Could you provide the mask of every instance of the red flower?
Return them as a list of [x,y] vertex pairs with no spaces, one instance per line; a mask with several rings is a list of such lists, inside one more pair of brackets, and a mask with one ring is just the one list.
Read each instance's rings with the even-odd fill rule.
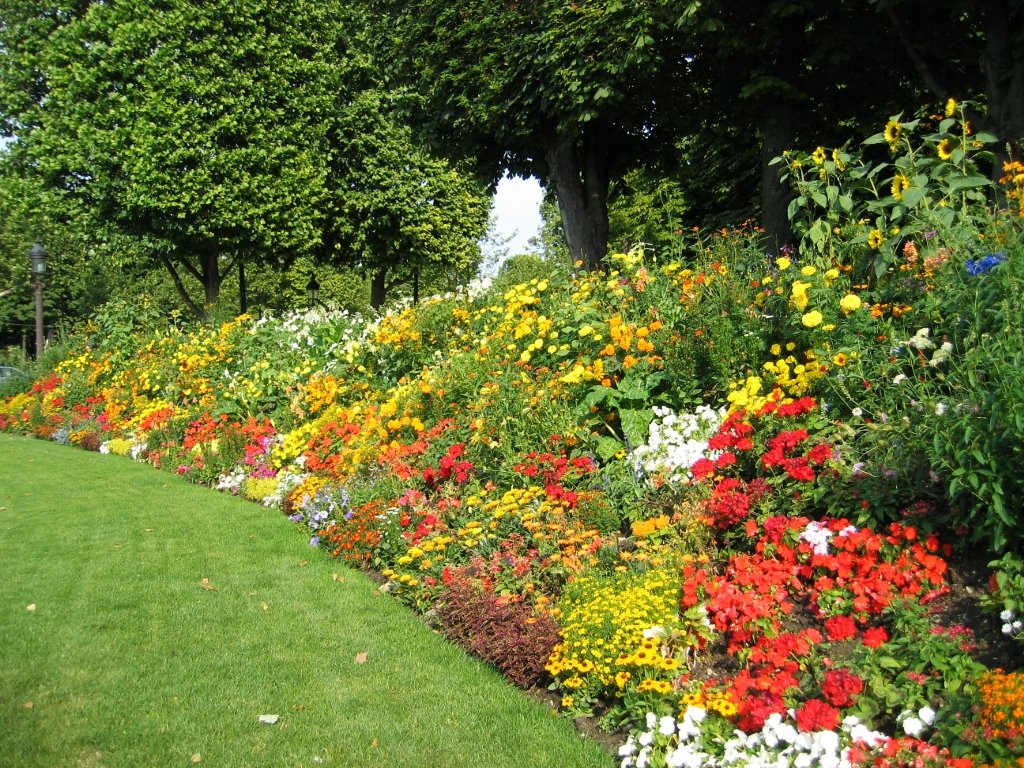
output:
[[828,703],[836,707],[844,707],[853,705],[856,697],[864,690],[864,681],[855,674],[844,668],[838,668],[826,671],[822,687],[822,692]]
[[813,699],[803,704],[805,705],[796,711],[795,717],[798,729],[805,732],[824,731],[831,731],[836,729],[840,722],[840,715],[839,711],[827,703],[818,699]]
[[888,641],[889,637],[887,632],[884,627],[879,626],[866,629],[862,634],[862,643],[866,646],[872,648],[877,648]]
[[852,618],[848,616],[835,616],[825,620],[824,625],[829,641],[840,641],[852,638],[856,636],[857,632],[856,624]]
[[691,471],[695,479],[699,481],[713,474],[715,470],[715,463],[706,458],[700,458],[691,466]]

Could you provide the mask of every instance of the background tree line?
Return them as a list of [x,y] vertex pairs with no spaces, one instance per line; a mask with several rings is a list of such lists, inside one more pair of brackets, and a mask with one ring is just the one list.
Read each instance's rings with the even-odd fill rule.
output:
[[608,248],[640,242],[671,249],[676,232],[755,219],[764,227],[766,250],[788,243],[787,194],[769,160],[789,148],[819,143],[834,146],[874,132],[883,117],[954,97],[977,99],[988,106],[974,121],[1000,138],[1004,155],[1017,155],[1024,132],[1023,0],[929,3],[918,0],[772,0],[764,3],[595,0],[468,0],[455,4],[433,0],[298,0],[284,8],[265,0],[1,1],[0,6],[0,130],[9,140],[0,158],[0,295],[0,346],[18,343],[20,323],[31,322],[31,287],[24,262],[33,237],[43,237],[55,261],[47,280],[47,318],[72,325],[109,297],[148,296],[197,316],[303,304],[306,282],[316,269],[327,297],[350,308],[378,307],[397,293],[441,288],[475,273],[487,224],[488,194],[504,172],[539,177],[558,216],[546,227],[545,249],[597,269]]

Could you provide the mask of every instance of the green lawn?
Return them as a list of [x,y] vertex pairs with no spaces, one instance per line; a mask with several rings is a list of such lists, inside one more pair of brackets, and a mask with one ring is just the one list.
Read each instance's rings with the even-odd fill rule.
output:
[[[0,767],[119,766],[221,766],[225,768],[306,766],[457,767],[612,766],[611,755],[577,735],[570,724],[512,687],[487,666],[467,657],[365,578],[309,547],[301,531],[279,513],[192,485],[128,460],[0,433]],[[280,716],[273,726],[257,721],[265,713]]]

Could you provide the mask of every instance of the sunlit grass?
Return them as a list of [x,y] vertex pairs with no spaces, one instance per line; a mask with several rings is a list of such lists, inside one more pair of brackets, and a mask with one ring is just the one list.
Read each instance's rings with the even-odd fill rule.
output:
[[[21,768],[68,766],[317,766],[610,766],[612,757],[574,732],[571,725],[507,684],[499,675],[446,642],[367,579],[314,551],[288,519],[270,510],[194,486],[130,461],[0,434],[0,765]],[[265,713],[280,716],[275,726],[257,721]]]

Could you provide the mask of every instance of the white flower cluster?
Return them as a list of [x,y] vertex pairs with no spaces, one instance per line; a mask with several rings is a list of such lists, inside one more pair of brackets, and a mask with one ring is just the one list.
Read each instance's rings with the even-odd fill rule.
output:
[[225,491],[236,495],[246,479],[246,472],[244,467],[237,467],[231,471],[223,474],[218,477],[215,487],[216,490]]
[[274,493],[265,497],[262,501],[262,505],[271,508],[280,508],[286,496],[310,475],[307,473],[295,473],[289,470],[286,470],[277,475],[278,482]]
[[901,724],[906,735],[916,738],[920,738],[928,726],[930,726],[934,723],[936,714],[932,707],[924,706],[916,712],[910,711],[904,711],[897,717],[897,722]]
[[725,419],[727,412],[725,408],[717,410],[703,404],[690,414],[677,414],[668,407],[654,406],[654,419],[649,427],[648,442],[632,450],[631,459],[638,476],[658,479],[671,483],[687,483],[692,479],[690,468],[697,460],[708,455],[708,441]]
[[871,749],[883,743],[886,737],[882,734],[869,729],[853,715],[843,720],[841,732],[823,731],[809,733],[800,731],[780,714],[770,714],[760,732],[749,734],[736,730],[724,744],[701,740],[701,726],[707,714],[703,707],[689,706],[678,721],[670,716],[661,717],[648,713],[646,721],[646,730],[635,736],[631,734],[619,750],[620,768],[646,768],[657,763],[676,768],[851,768],[849,745],[856,743]]
[[1024,622],[1011,610],[1007,609],[1000,613],[1000,619],[1004,622],[1002,626],[1002,633],[1015,638],[1024,632]]
[[930,337],[930,329],[926,327],[918,330],[912,338],[900,344],[921,351],[935,349],[928,363],[930,367],[937,367],[949,359],[953,350],[953,346],[951,342],[947,341],[942,342],[938,347]]
[[850,525],[844,528],[835,534],[823,523],[815,521],[810,521],[800,535],[800,539],[810,544],[814,553],[820,555],[827,555],[829,552],[829,545],[833,535],[846,536],[857,532],[857,527]]

